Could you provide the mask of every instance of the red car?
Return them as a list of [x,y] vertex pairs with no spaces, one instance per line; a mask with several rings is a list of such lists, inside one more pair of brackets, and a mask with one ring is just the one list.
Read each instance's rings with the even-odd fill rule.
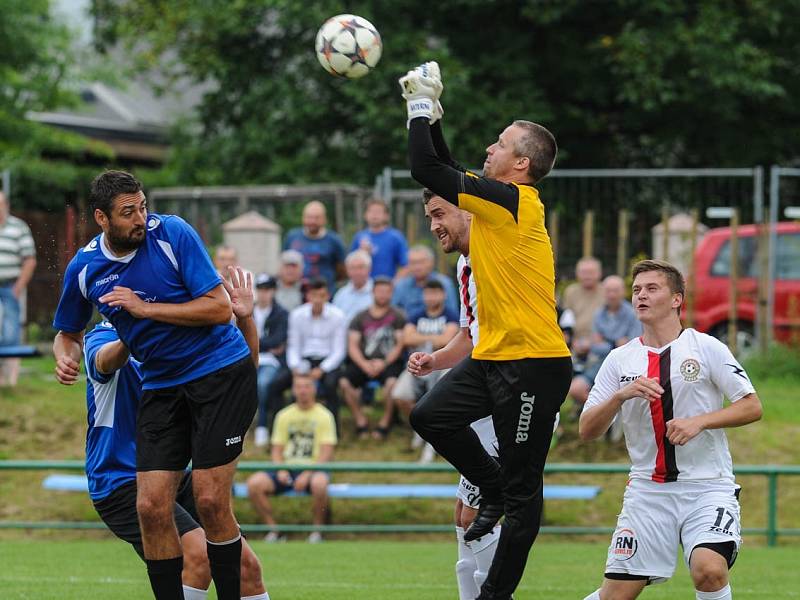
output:
[[[694,325],[696,329],[724,340],[727,336],[730,290],[729,276],[730,268],[730,227],[710,229],[699,243],[695,255],[695,274]],[[775,340],[800,345],[800,223],[784,222],[777,224],[777,241],[775,261],[774,316],[773,321]],[[738,228],[739,244],[739,272],[737,313],[740,333],[737,339],[740,349],[753,345],[757,308],[757,290],[759,269],[757,251],[757,227],[753,225],[743,225]]]

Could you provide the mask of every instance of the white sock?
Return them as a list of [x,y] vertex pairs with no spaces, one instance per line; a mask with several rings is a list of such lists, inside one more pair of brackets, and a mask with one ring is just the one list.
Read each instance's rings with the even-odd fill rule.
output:
[[206,600],[207,598],[208,591],[188,586],[184,584],[183,586],[184,600]]
[[723,588],[719,590],[711,592],[704,592],[696,590],[696,600],[732,600],[732,592],[729,584]]
[[583,599],[585,600],[600,600],[600,591],[599,589],[594,592],[588,596]]
[[480,538],[469,543],[471,549],[476,562],[476,568],[473,574],[473,578],[478,589],[480,589],[487,576],[493,560],[500,534],[501,526],[496,526],[489,534],[485,535]]
[[270,600],[268,592],[265,592],[262,594],[252,596],[242,597],[241,600]]
[[456,564],[456,572],[459,595],[459,600],[474,600],[479,594],[479,590],[474,579],[474,574],[477,569],[477,564],[472,550],[464,541],[464,529],[461,527],[455,527],[458,547],[458,560]]

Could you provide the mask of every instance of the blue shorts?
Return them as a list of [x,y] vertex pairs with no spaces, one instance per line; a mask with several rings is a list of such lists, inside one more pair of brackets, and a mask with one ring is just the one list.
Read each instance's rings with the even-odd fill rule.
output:
[[21,325],[20,321],[21,309],[19,301],[13,294],[12,289],[13,285],[2,285],[0,288],[0,312],[2,315],[0,318],[0,345],[10,346],[19,345],[21,341]]
[[[272,480],[275,488],[275,495],[280,495],[288,492],[294,490],[294,481],[305,471],[301,470],[289,470],[290,480],[288,484],[284,484],[278,480],[276,471],[272,471],[266,472],[267,476]],[[309,484],[304,489],[298,490],[301,493],[310,493],[310,483],[311,479],[309,476]],[[330,479],[329,474],[324,471],[312,471],[315,473],[323,473]]]

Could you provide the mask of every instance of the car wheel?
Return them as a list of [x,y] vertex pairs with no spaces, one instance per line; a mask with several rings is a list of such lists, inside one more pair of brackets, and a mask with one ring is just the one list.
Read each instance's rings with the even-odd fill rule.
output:
[[[756,349],[756,341],[753,322],[739,321],[737,325],[737,355],[741,356],[745,356]],[[728,346],[728,323],[724,322],[717,325],[710,330],[709,334],[718,339]]]

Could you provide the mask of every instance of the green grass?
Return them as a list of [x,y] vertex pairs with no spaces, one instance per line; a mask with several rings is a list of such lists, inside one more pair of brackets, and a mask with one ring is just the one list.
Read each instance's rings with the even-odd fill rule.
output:
[[[295,543],[272,545],[254,541],[253,546],[262,561],[265,584],[273,599],[312,600],[375,600],[440,600],[457,597],[454,575],[455,545],[447,542],[328,542],[318,545]],[[40,542],[25,541],[0,543],[0,589],[5,600],[75,600],[89,598],[151,599],[144,566],[128,545],[116,540],[98,541]],[[523,580],[515,596],[518,600],[582,598],[598,587],[602,577],[606,549],[604,544],[563,543],[542,539],[535,545]],[[745,547],[732,573],[731,582],[736,599],[800,598],[800,573],[796,568],[796,548]],[[648,588],[642,597],[655,600],[693,597],[691,582],[685,567],[679,562],[676,574],[669,582]]]

